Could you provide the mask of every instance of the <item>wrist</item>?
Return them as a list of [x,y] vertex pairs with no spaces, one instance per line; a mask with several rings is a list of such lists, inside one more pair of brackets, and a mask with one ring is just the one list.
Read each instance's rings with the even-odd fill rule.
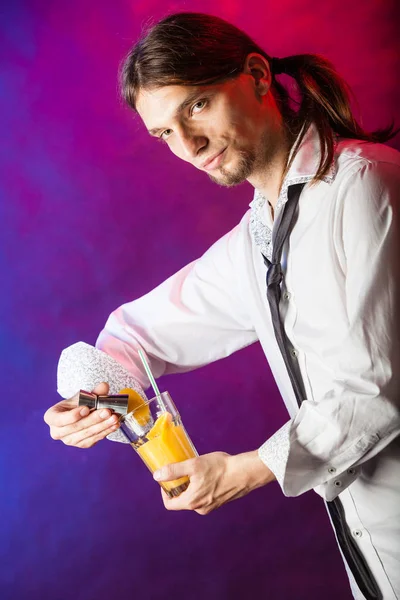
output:
[[274,473],[263,463],[258,454],[258,450],[254,450],[254,451],[243,453],[242,454],[229,456],[228,461],[230,464],[230,468],[240,477],[242,484],[242,488],[248,492],[268,484],[276,479]]

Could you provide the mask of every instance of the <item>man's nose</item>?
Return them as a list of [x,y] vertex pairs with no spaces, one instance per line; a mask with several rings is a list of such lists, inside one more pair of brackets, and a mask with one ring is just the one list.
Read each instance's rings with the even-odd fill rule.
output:
[[186,160],[190,160],[197,157],[201,150],[207,146],[208,142],[206,137],[195,133],[182,131],[180,134],[180,143],[183,156]]

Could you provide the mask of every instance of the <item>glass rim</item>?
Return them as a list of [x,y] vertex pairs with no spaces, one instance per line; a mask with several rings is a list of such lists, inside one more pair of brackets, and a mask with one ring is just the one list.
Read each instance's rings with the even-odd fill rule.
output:
[[[156,400],[161,397],[165,394],[169,395],[168,396],[169,401],[173,403],[172,399],[168,391],[164,391],[157,395],[152,397],[152,398],[144,400],[141,395],[141,397],[144,401],[143,400],[143,404],[140,405],[125,414],[121,415],[120,420],[120,421],[125,420],[125,418],[131,415],[133,416],[135,412],[139,410],[148,405],[155,400]],[[173,406],[175,406],[174,403]],[[170,411],[165,411],[168,412]]]

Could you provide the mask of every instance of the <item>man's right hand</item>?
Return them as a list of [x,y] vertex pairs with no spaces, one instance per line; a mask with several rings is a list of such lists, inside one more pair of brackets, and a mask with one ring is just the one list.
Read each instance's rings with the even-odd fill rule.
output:
[[[118,416],[108,409],[94,410],[91,413],[88,407],[78,406],[79,393],[74,396],[74,397],[68,400],[63,400],[48,409],[44,416],[44,421],[49,425],[51,437],[55,440],[61,440],[64,444],[74,446],[81,448],[87,448],[91,447],[111,433],[115,431],[119,427]],[[104,395],[108,394],[109,388],[108,383],[100,383],[92,392]]]

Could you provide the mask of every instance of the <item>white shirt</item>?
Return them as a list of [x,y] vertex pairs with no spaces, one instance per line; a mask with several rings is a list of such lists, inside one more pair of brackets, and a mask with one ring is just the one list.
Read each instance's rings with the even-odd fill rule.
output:
[[[400,154],[387,146],[339,139],[333,165],[325,180],[313,186],[307,183],[300,197],[297,221],[288,239],[283,263],[284,279],[280,309],[286,332],[303,379],[307,397],[299,408],[274,335],[266,293],[266,269],[261,252],[270,257],[273,222],[269,205],[258,192],[239,225],[214,244],[199,260],[192,262],[148,294],[113,311],[96,345],[124,365],[145,387],[149,386],[135,350],[140,346],[147,352],[155,376],[190,370],[220,359],[259,339],[291,419],[258,450],[261,458],[275,474],[284,494],[293,497],[313,488],[327,501],[340,494],[347,522],[387,599],[400,598],[400,437],[400,251]],[[286,201],[289,184],[311,181],[319,162],[319,142],[316,129],[311,125],[287,175],[276,208],[276,215]]]

